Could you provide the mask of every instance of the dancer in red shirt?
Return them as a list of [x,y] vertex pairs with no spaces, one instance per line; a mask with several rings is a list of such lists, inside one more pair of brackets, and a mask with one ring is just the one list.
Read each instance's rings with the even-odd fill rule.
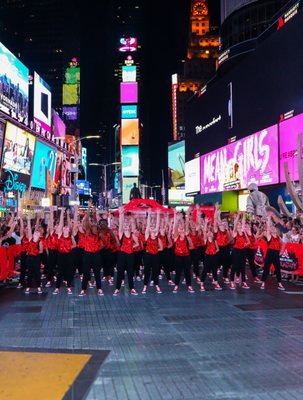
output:
[[218,258],[218,267],[222,266],[223,270],[223,279],[224,283],[229,283],[228,275],[231,265],[231,249],[230,245],[232,241],[232,236],[230,231],[228,225],[227,221],[221,219],[221,213],[218,207],[220,206],[216,203],[215,215],[214,220],[214,232],[216,237],[216,241],[219,247]]
[[29,242],[27,248],[27,256],[26,261],[27,259],[28,276],[27,287],[25,291],[26,294],[29,294],[31,290],[33,282],[33,278],[35,281],[37,286],[37,290],[38,294],[42,294],[41,283],[41,273],[40,271],[41,255],[43,251],[43,247],[40,238],[40,231],[36,229],[32,233],[31,221],[29,216],[27,216],[27,235]]

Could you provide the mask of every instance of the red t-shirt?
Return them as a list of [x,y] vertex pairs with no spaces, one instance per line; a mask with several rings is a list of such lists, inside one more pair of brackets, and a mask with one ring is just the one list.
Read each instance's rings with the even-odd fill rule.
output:
[[157,237],[155,238],[154,239],[149,236],[146,242],[146,253],[154,254],[158,254],[158,239]]
[[58,239],[58,249],[59,253],[69,254],[72,250],[72,241],[70,236],[66,237],[62,236]]
[[225,231],[221,231],[219,228],[216,235],[216,239],[218,246],[227,246],[229,244],[228,233],[225,229]]
[[159,238],[162,244],[163,248],[163,250],[167,248],[168,246],[168,240],[166,235],[159,235]]
[[28,244],[27,253],[28,256],[38,256],[40,252],[39,247],[39,240],[38,242],[34,242],[32,239]]
[[249,240],[249,245],[246,247],[249,249],[256,249],[256,240],[254,235],[253,234],[249,235],[247,233],[247,236]]
[[207,239],[206,245],[205,254],[210,255],[215,255],[217,253],[217,249],[214,241],[210,242]]
[[77,247],[79,248],[83,248],[84,250],[86,239],[86,234],[79,231],[78,232],[78,242]]
[[132,234],[130,237],[126,237],[123,233],[122,240],[122,244],[120,250],[125,253],[130,254],[132,254],[134,251],[134,241],[132,237]]
[[87,252],[94,253],[100,250],[100,244],[99,235],[97,234],[93,234],[89,233],[91,234],[86,234],[85,242],[84,246],[84,250]]
[[190,233],[189,236],[191,240],[193,245],[193,249],[198,249],[200,243],[199,243],[200,241],[198,233],[192,234],[194,233]]
[[21,241],[21,252],[27,252],[28,248],[29,242],[28,238],[25,236],[24,235]]
[[188,256],[189,254],[189,250],[187,240],[185,236],[184,239],[181,239],[179,235],[177,239],[175,242],[175,247],[174,252],[176,256]]
[[47,248],[53,250],[57,250],[58,248],[58,235],[55,233],[54,233],[50,235],[49,234],[46,240],[47,244]]
[[234,246],[232,246],[236,249],[242,249],[246,248],[246,242],[247,244],[246,238],[244,234],[243,235],[237,234],[235,240]]
[[272,235],[269,243],[268,249],[280,251],[282,246],[281,239],[281,238],[277,236],[278,237],[274,237]]

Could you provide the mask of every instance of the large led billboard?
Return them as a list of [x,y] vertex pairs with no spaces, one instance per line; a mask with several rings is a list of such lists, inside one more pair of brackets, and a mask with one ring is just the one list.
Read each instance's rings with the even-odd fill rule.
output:
[[184,189],[179,190],[173,189],[169,189],[168,194],[168,201],[169,205],[180,206],[188,206],[193,204],[194,202],[194,198],[192,197],[187,197]]
[[63,109],[63,114],[64,114],[66,119],[72,121],[77,120],[78,116],[78,107],[76,106],[64,106]]
[[68,195],[72,194],[71,193],[71,164],[69,156],[67,156],[64,152],[62,155],[61,174],[61,194]]
[[52,110],[52,133],[55,139],[56,138],[60,138],[63,140],[64,140],[66,132],[66,126],[64,122],[55,110]]
[[130,201],[130,192],[135,182],[138,188],[138,178],[133,178],[127,177],[122,179],[122,201],[124,205]]
[[122,105],[121,108],[121,118],[124,119],[131,119],[136,118],[138,117],[137,110],[137,105]]
[[297,116],[284,121],[279,124],[280,139],[279,141],[280,163],[280,182],[285,182],[284,166],[284,162],[288,162],[289,172],[291,180],[299,180],[298,171],[297,142],[298,133],[303,133],[303,113]]
[[6,123],[5,137],[3,149],[2,160],[2,168],[8,170],[19,173],[24,174],[29,176],[31,173],[33,158],[34,157],[35,145],[36,140],[35,136],[25,131],[9,122]]
[[79,196],[80,195],[89,195],[91,194],[90,183],[89,181],[85,180],[77,180],[76,184]]
[[136,82],[136,66],[132,65],[125,65],[127,66],[122,66],[122,81],[125,82]]
[[139,174],[139,147],[137,146],[122,146],[122,176],[138,176]]
[[184,140],[169,145],[168,150],[168,185],[169,189],[174,188],[185,189],[185,142]]
[[136,82],[123,82],[121,83],[120,84],[120,103],[124,104],[127,103],[137,103],[138,101],[138,83]]
[[46,176],[48,170],[53,181],[54,177],[56,164],[56,159],[57,153],[55,149],[37,140],[34,160],[32,177],[31,184],[32,187],[40,189],[46,189]]
[[192,194],[192,195],[200,193],[200,161],[199,157],[185,163],[185,190],[186,194]]
[[78,67],[69,67],[71,68],[66,68],[65,73],[65,83],[68,84],[79,84],[80,82],[80,68]]
[[0,160],[1,160],[3,144],[5,131],[6,124],[0,121]]
[[29,71],[27,67],[16,57],[0,42],[0,110],[21,122],[28,124],[28,110],[29,92],[28,87]]
[[78,84],[63,84],[63,105],[75,105],[80,104],[80,85]]
[[120,52],[133,52],[137,51],[137,38],[134,38],[130,37],[128,38],[120,38],[120,42],[119,49]]
[[278,163],[278,127],[275,125],[261,131],[204,155],[200,157],[201,165],[201,194],[223,191],[245,189],[251,183],[255,183],[259,186],[275,184],[279,182]]
[[51,130],[51,123],[52,115],[51,110],[52,96],[51,92],[50,87],[35,71],[34,73],[34,108],[33,106],[34,112],[33,116],[34,118],[34,122],[40,127],[49,133]]
[[121,144],[124,145],[138,145],[139,143],[139,120],[137,119],[122,119],[121,122]]

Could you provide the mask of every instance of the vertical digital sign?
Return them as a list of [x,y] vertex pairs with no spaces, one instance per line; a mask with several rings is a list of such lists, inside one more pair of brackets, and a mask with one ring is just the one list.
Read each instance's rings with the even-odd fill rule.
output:
[[139,120],[137,119],[122,119],[121,122],[121,142],[122,146],[125,145],[138,145],[139,143]]
[[121,83],[120,84],[120,103],[124,104],[125,103],[137,103],[138,101],[138,86],[137,82],[123,82]]
[[178,80],[178,76],[177,74],[173,74],[172,77],[172,101],[173,121],[173,140],[176,141],[177,139],[177,98]]

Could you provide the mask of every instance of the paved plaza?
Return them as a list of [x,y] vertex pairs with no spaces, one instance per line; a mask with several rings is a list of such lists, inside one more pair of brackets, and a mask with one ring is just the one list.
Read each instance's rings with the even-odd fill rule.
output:
[[[12,354],[25,352],[36,353],[38,358],[47,353],[80,355],[91,358],[89,362],[79,360],[80,375],[71,377],[70,387],[63,399],[111,400],[179,400],[184,399],[227,400],[303,400],[303,286],[287,283],[285,292],[276,290],[276,282],[270,279],[267,291],[261,291],[258,284],[252,284],[250,290],[239,289],[232,291],[226,288],[220,292],[215,292],[209,284],[206,293],[187,294],[184,284],[178,294],[171,293],[172,289],[162,280],[163,294],[156,294],[152,286],[146,295],[131,296],[126,287],[117,298],[112,296],[113,288],[104,284],[104,297],[98,297],[94,289],[90,289],[86,297],[80,299],[78,280],[73,295],[68,296],[63,289],[58,296],[54,296],[51,289],[44,289],[45,293],[39,296],[35,293],[26,295],[14,287],[0,289],[0,352]],[[38,399],[59,399],[47,396],[47,389]],[[35,399],[27,396],[25,386],[23,399]],[[140,281],[136,286],[138,290],[143,287]]]

